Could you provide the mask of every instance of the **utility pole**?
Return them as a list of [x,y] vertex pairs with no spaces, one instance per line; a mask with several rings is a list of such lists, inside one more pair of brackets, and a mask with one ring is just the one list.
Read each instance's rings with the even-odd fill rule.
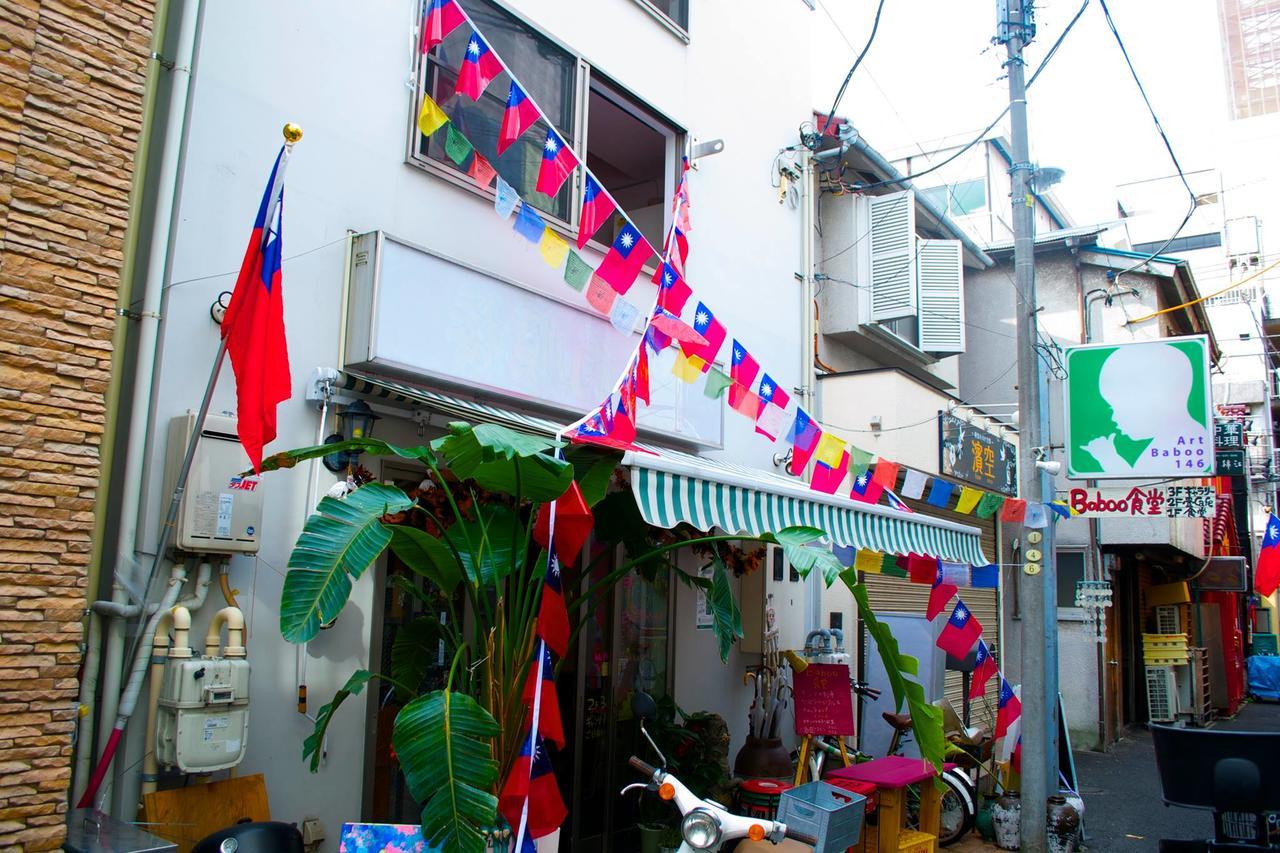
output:
[[[1034,33],[1031,17],[1032,0],[997,0],[997,40],[1007,47],[1012,157],[1012,217],[1014,236],[1016,330],[1019,427],[1019,472],[1022,498],[1029,502],[1045,502],[1047,490],[1051,499],[1052,483],[1037,465],[1048,442],[1037,331],[1034,254],[1034,197],[1031,192],[1033,167],[1029,153],[1023,49]],[[1053,523],[1042,530],[1026,530],[1022,537],[1022,563],[1017,596],[1021,621],[1021,849],[1030,853],[1044,853],[1047,847],[1046,818],[1048,795],[1057,792],[1056,727],[1049,721],[1056,718],[1056,612],[1052,621],[1047,621],[1046,584],[1055,577]]]

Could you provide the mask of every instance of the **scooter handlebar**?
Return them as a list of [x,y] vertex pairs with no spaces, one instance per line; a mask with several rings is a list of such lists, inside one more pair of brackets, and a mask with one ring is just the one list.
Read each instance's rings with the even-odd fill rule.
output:
[[629,764],[635,769],[647,777],[652,778],[657,774],[658,770],[641,759],[632,755],[629,759]]

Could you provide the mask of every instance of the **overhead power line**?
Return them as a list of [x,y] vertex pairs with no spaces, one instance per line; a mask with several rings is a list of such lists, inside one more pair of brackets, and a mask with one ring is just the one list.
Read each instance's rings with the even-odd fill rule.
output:
[[815,136],[815,139],[821,139],[820,134],[825,132],[831,125],[838,107],[854,74],[871,48],[876,36],[885,0],[879,0],[873,21],[872,27],[866,43],[855,59],[836,95],[824,125]]

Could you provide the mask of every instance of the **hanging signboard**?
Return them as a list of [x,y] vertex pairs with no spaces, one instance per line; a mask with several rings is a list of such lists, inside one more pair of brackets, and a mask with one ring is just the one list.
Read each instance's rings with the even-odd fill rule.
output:
[[1244,476],[1246,472],[1245,453],[1244,449],[1235,449],[1223,450],[1219,449],[1216,453],[1216,474],[1220,476]]
[[1235,418],[1227,419],[1215,419],[1215,447],[1220,448],[1236,448],[1243,447],[1245,433],[1244,422]]
[[1064,496],[1073,516],[1088,518],[1211,518],[1216,508],[1216,496],[1212,486],[1178,485],[1157,484],[1156,485],[1114,488],[1070,488]]
[[975,426],[949,413],[941,413],[939,417],[940,471],[943,475],[974,484],[985,489],[1013,496],[1017,494],[1016,446],[995,434]]
[[1066,466],[1069,478],[1119,479],[1206,476],[1214,472],[1214,433],[1209,376],[1209,344],[1206,335],[1116,344],[1097,344],[1068,347],[1065,352],[1066,377],[1065,386]]

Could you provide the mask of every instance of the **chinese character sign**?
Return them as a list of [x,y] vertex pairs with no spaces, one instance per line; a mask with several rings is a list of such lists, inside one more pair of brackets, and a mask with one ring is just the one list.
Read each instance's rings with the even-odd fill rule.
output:
[[1123,478],[1208,476],[1214,472],[1214,434],[1209,377],[1209,344],[1205,335],[1111,345],[1089,345],[1067,348],[1065,360],[1067,372],[1065,410],[1067,475],[1072,478],[1119,479]]
[[1209,518],[1215,514],[1216,496],[1212,486],[1172,485],[1161,484],[1128,488],[1108,488],[1098,489],[1072,488],[1066,493],[1067,502],[1073,516],[1092,518]]
[[940,472],[944,475],[1008,495],[1017,495],[1016,449],[1013,444],[992,433],[974,426],[951,414],[943,413],[939,419],[940,442]]

